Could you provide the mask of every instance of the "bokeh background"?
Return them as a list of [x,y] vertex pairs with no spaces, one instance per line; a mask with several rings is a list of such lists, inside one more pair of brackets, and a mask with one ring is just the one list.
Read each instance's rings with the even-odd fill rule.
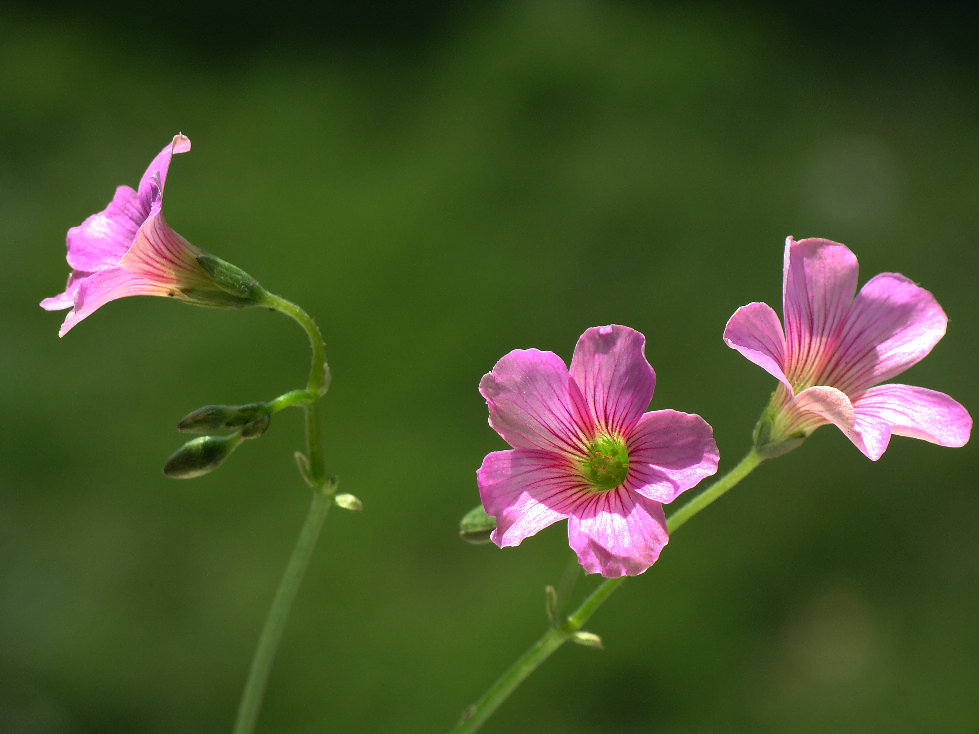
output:
[[[509,349],[535,346],[568,357],[586,327],[619,322],[643,331],[659,382],[652,406],[700,413],[712,423],[726,469],[742,455],[773,380],[721,343],[723,324],[739,305],[760,299],[779,307],[784,236],[825,236],[847,243],[859,255],[863,281],[881,271],[901,271],[934,292],[950,317],[947,337],[901,380],[945,391],[976,412],[979,93],[975,44],[962,17],[839,4],[568,2],[284,3],[250,12],[238,3],[92,5],[25,1],[0,6],[0,303],[2,434],[0,462],[0,732],[15,733],[229,732],[255,639],[310,499],[291,458],[303,442],[300,412],[279,413],[263,439],[244,445],[221,470],[195,481],[168,481],[158,469],[183,439],[174,422],[200,404],[265,400],[305,382],[306,337],[286,319],[260,310],[224,313],[146,297],[112,302],[59,341],[60,316],[36,305],[63,288],[65,231],[105,205],[119,183],[135,184],[153,155],[179,130],[195,145],[172,164],[164,211],[187,239],[239,265],[316,316],[325,334],[335,381],[324,405],[328,466],[365,505],[363,513],[331,512],[279,652],[260,721],[260,732],[442,732],[545,627],[543,587],[558,580],[569,553],[561,524],[508,551],[458,541],[457,520],[478,501],[474,473],[485,453],[505,447],[488,425],[477,381]],[[957,451],[897,437],[880,462],[870,463],[836,431],[826,427],[797,451],[768,464],[677,534],[657,565],[616,593],[587,626],[605,640],[605,651],[564,646],[490,719],[486,732],[976,732],[979,726],[979,500],[975,443]]]

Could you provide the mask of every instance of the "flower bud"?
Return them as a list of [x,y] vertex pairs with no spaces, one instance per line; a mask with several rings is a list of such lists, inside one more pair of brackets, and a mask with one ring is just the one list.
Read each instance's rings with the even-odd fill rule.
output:
[[334,501],[337,506],[343,509],[355,511],[359,511],[363,509],[362,502],[354,495],[347,493],[335,494]]
[[271,415],[267,413],[246,424],[242,428],[240,432],[241,437],[245,439],[251,439],[259,437],[266,431],[270,423]]
[[577,644],[598,649],[604,649],[601,638],[596,634],[584,631],[577,631],[572,634],[570,639]]
[[178,422],[177,427],[180,432],[203,434],[221,430],[242,427],[269,416],[268,406],[264,403],[253,403],[245,405],[212,405],[204,406],[186,415]]
[[239,434],[234,434],[227,436],[203,436],[193,439],[185,444],[168,458],[163,468],[163,474],[168,477],[185,479],[201,476],[217,468],[233,451],[243,440]]
[[482,505],[478,505],[466,514],[460,521],[459,530],[460,539],[472,544],[484,544],[490,542],[490,534],[496,527],[496,520],[487,515]]

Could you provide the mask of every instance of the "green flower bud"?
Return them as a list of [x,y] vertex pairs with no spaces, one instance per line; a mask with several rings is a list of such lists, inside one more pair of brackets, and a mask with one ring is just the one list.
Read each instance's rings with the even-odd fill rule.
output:
[[271,415],[267,413],[244,425],[241,430],[240,434],[243,439],[251,439],[259,437],[266,431],[270,423]]
[[459,530],[460,539],[472,544],[484,544],[490,542],[490,534],[496,527],[496,520],[487,515],[482,505],[478,505],[466,514],[460,521]]
[[226,429],[239,428],[263,419],[267,420],[270,414],[266,403],[253,403],[245,405],[212,405],[204,406],[184,416],[177,424],[178,430],[182,432],[203,434]]
[[193,439],[185,444],[168,458],[163,468],[163,474],[168,477],[184,479],[198,477],[216,469],[233,451],[243,440],[239,434],[234,434],[227,436],[204,436]]

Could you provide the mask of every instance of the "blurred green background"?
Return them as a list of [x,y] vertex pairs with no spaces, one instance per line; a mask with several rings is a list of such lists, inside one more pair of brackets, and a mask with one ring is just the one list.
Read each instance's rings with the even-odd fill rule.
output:
[[[505,446],[487,424],[477,381],[507,350],[533,346],[569,357],[578,335],[588,326],[621,322],[644,332],[658,383],[652,406],[700,413],[713,425],[726,470],[740,457],[774,381],[721,343],[722,326],[737,306],[758,299],[779,307],[784,236],[823,236],[847,243],[861,258],[861,282],[881,271],[900,271],[932,290],[950,317],[948,337],[901,381],[943,390],[976,412],[979,95],[975,46],[961,18],[829,5],[713,4],[530,1],[525,3],[281,4],[248,16],[239,4],[132,6],[7,3],[0,9],[0,204],[3,439],[0,445],[0,730],[5,733],[229,732],[256,636],[309,502],[291,455],[303,443],[300,412],[279,413],[263,439],[244,445],[220,471],[192,482],[167,480],[158,469],[183,439],[173,424],[200,404],[265,400],[305,382],[306,337],[284,318],[264,311],[216,312],[146,297],[112,302],[59,341],[60,313],[44,313],[36,303],[64,286],[64,231],[105,206],[117,184],[135,185],[149,160],[179,130],[195,145],[171,165],[165,209],[170,224],[191,241],[239,265],[318,318],[335,377],[324,407],[328,466],[365,505],[363,513],[331,512],[272,671],[260,732],[442,732],[545,627],[543,586],[558,580],[569,553],[564,525],[554,526],[515,549],[465,545],[456,538],[457,519],[478,502],[474,473],[486,453]],[[607,650],[564,646],[511,698],[484,732],[974,732],[979,730],[979,502],[975,443],[957,451],[898,437],[876,465],[825,427],[796,452],[768,464],[677,534],[657,565],[625,586],[591,619]]]

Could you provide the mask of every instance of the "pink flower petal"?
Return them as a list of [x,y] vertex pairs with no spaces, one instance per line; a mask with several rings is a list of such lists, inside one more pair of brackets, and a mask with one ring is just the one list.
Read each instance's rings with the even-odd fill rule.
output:
[[724,330],[723,339],[728,346],[736,350],[749,360],[762,368],[791,389],[791,386],[785,374],[785,339],[780,321],[774,310],[765,303],[755,302],[738,309],[729,320]]
[[512,351],[499,360],[491,372],[483,376],[478,389],[486,400],[489,410],[489,423],[512,447],[553,451],[559,453],[578,452],[588,443],[582,429],[584,404],[563,360],[554,353],[531,349]]
[[121,267],[160,286],[158,292],[166,293],[172,286],[179,283],[183,286],[202,285],[207,280],[195,258],[201,252],[168,225],[158,204],[154,204],[150,215],[142,225],[130,249],[118,262]]
[[931,293],[899,274],[884,273],[876,276],[866,283],[854,301],[842,334],[842,340],[827,371],[827,381],[852,394],[897,375],[925,357],[945,333],[947,317]]
[[972,418],[963,406],[946,394],[925,388],[896,384],[886,384],[869,389],[855,400],[856,429],[868,446],[867,455],[875,461],[886,449],[890,434],[920,439],[943,446],[960,447],[966,444],[971,436]]
[[591,415],[597,424],[610,433],[621,435],[638,420],[650,403],[655,385],[655,374],[644,355],[644,335],[628,327],[614,325],[589,328],[580,338],[575,348],[569,372],[579,388]]
[[58,310],[73,307],[76,295],[82,281],[90,276],[92,273],[74,271],[69,275],[64,292],[53,297],[45,298],[40,302],[40,306],[46,310]]
[[649,412],[642,416],[629,438],[629,473],[625,488],[635,491],[648,499],[663,503],[670,503],[682,492],[695,486],[705,478],[716,473],[719,455],[710,425],[700,416],[671,410]]
[[587,573],[598,573],[606,577],[634,576],[642,573],[653,564],[668,541],[665,516],[661,504],[620,489],[589,494],[568,518],[569,543]]
[[490,538],[500,547],[513,546],[551,524],[568,516],[578,502],[578,495],[589,490],[584,488],[581,479],[569,472],[567,465],[555,464],[555,456],[540,452],[519,449],[489,453],[476,473],[481,501],[486,512],[497,520],[497,527]]
[[786,355],[786,373],[790,381],[796,384],[800,382],[816,383],[826,360],[836,347],[837,334],[848,313],[855,294],[858,274],[856,257],[845,245],[822,239],[806,239],[796,243],[791,237],[786,240],[784,259],[783,304],[785,323]]
[[853,443],[858,443],[854,429],[854,410],[850,400],[846,394],[836,388],[825,386],[814,386],[804,390],[794,397],[794,405],[797,410],[818,416],[822,422],[835,424]]
[[166,287],[151,282],[121,268],[116,268],[97,272],[79,281],[75,296],[72,310],[68,313],[59,331],[59,336],[64,336],[72,327],[109,301],[128,296],[143,295],[165,295]]
[[172,155],[187,152],[191,149],[190,140],[181,134],[177,134],[170,143],[161,150],[147,168],[140,181],[138,189],[138,203],[143,218],[149,215],[153,200],[162,197],[164,187]]
[[69,230],[67,236],[67,262],[73,269],[90,272],[116,267],[120,258],[127,252],[145,215],[140,212],[136,192],[128,186],[119,186],[106,209],[90,216],[80,225]]

